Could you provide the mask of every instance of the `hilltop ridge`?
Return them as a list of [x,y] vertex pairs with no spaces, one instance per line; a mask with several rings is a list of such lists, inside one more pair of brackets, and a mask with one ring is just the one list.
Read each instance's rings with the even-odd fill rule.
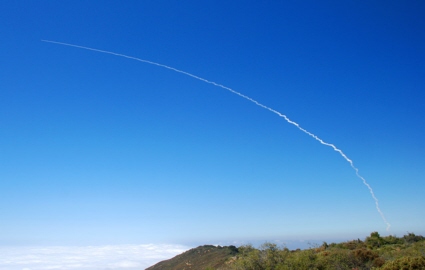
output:
[[191,269],[195,270],[208,269],[220,269],[225,266],[232,261],[232,258],[237,259],[235,257],[238,253],[238,249],[234,246],[223,246],[204,245],[189,250],[168,260],[163,261],[156,264],[146,269],[147,270],[161,270],[184,269],[186,270]]
[[363,240],[358,239],[339,243],[325,243],[303,250],[290,250],[285,247],[280,247],[272,243],[265,243],[258,248],[248,245],[238,247],[232,246],[220,246],[206,245],[191,249],[168,260],[160,262],[146,269],[147,270],[271,270],[309,269],[322,270],[332,270],[336,269],[345,270],[416,270],[425,269],[425,237],[410,232],[402,237],[390,236],[381,237],[378,232],[373,232]]

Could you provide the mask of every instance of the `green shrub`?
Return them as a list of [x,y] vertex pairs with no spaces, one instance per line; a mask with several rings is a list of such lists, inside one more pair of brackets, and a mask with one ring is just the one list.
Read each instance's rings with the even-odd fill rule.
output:
[[418,242],[424,240],[425,240],[425,238],[422,236],[418,236],[413,233],[409,233],[406,235],[404,235],[403,239],[409,244]]
[[384,239],[380,236],[378,232],[372,232],[370,236],[366,238],[365,242],[367,246],[367,247],[372,249],[374,248],[378,248],[385,244],[385,243]]
[[416,257],[406,256],[408,257],[403,257],[395,260],[393,261],[389,261],[386,263],[380,268],[378,269],[383,270],[418,270],[425,269],[425,257],[421,256],[422,257]]
[[323,270],[330,270],[337,269],[342,270],[349,269],[349,270],[353,269],[356,265],[355,259],[352,252],[350,250],[341,248],[336,248],[329,251],[322,252],[318,255],[317,264],[318,269]]
[[280,268],[283,269],[319,269],[317,266],[317,261],[318,257],[317,254],[314,249],[309,249],[300,251],[302,250],[291,252],[289,256],[286,259],[284,264],[285,268]]

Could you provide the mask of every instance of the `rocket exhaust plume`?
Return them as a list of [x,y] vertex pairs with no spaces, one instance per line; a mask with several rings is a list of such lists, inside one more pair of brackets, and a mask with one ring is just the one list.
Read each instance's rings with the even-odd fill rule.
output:
[[153,65],[174,71],[204,82],[219,87],[228,91],[255,104],[256,105],[273,113],[285,119],[284,120],[288,123],[293,125],[306,134],[310,136],[319,142],[323,145],[330,147],[337,152],[350,164],[351,168],[355,171],[356,175],[363,183],[368,189],[372,197],[375,202],[376,208],[382,219],[386,225],[386,230],[389,231],[391,224],[387,220],[379,206],[378,200],[375,195],[372,188],[367,182],[364,177],[361,176],[357,167],[355,167],[353,161],[344,154],[342,150],[338,149],[335,145],[326,142],[319,138],[319,137],[303,128],[297,123],[291,120],[285,115],[241,93],[230,88],[212,81],[205,79],[184,71],[162,64],[138,58],[122,54],[88,47],[66,43],[54,41],[46,40],[41,40],[41,41],[55,44],[73,47],[97,52],[113,55]]

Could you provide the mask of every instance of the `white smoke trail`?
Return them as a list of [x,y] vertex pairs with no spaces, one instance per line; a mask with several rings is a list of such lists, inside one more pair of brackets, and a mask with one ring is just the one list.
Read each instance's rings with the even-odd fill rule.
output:
[[371,195],[375,202],[376,208],[382,218],[384,222],[387,226],[386,230],[389,231],[391,224],[387,220],[379,206],[378,200],[375,195],[372,188],[367,182],[359,173],[358,168],[354,166],[353,161],[346,156],[343,152],[334,145],[326,142],[321,139],[314,134],[301,127],[299,124],[291,120],[285,115],[245,95],[230,88],[212,81],[205,79],[184,71],[162,64],[126,55],[103,50],[61,42],[46,40],[41,41],[51,43],[84,49],[102,53],[109,54],[130,59],[146,63],[164,68],[183,74],[212,85],[219,87],[239,96],[259,106],[276,114],[280,117],[284,118],[288,123],[293,125],[306,134],[312,137],[319,142],[324,145],[331,147],[335,151],[339,153],[350,165],[355,171],[358,178],[362,180],[363,184],[369,189]]

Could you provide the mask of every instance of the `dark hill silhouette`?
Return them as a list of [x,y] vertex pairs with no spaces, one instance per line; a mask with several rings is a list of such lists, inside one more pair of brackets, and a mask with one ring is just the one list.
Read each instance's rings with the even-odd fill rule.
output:
[[168,260],[162,261],[146,269],[147,270],[187,270],[191,269],[194,270],[198,270],[219,269],[226,266],[238,253],[238,249],[234,246],[223,246],[225,247],[209,245],[205,245],[195,248],[191,249],[187,251]]

